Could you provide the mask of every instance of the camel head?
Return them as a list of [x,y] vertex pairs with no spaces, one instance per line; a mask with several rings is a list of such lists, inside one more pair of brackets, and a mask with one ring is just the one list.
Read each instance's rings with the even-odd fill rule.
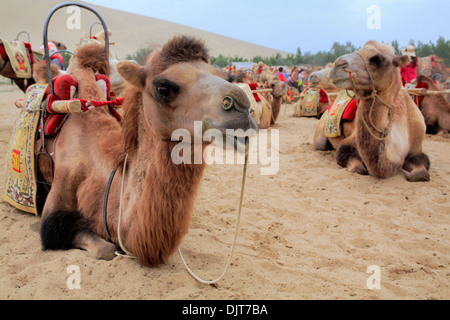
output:
[[333,67],[333,63],[329,63],[326,67],[320,70],[311,73],[309,77],[307,82],[310,83],[309,87],[312,88],[318,88],[321,86],[320,85],[324,87],[334,87],[330,80],[329,75],[330,72]]
[[356,91],[363,95],[375,89],[379,92],[383,92],[389,89],[395,78],[400,81],[399,67],[407,65],[410,61],[410,57],[406,55],[397,56],[393,47],[388,45],[379,43],[375,41],[368,41],[362,48],[355,52],[341,56],[335,61],[334,66],[330,72],[330,78],[334,86],[340,89],[345,89],[354,90],[350,74],[351,72]]
[[277,78],[271,81],[270,80],[268,87],[273,90],[272,91],[271,93],[274,97],[279,98],[284,96],[287,92],[287,87],[285,83]]
[[148,58],[146,66],[140,66],[128,61],[122,61],[117,64],[118,71],[125,80],[142,94],[142,115],[146,126],[150,128],[156,138],[165,141],[170,141],[172,133],[178,129],[185,129],[194,137],[195,122],[202,122],[202,133],[208,129],[218,129],[225,138],[226,129],[257,129],[256,125],[249,115],[250,103],[244,91],[237,86],[227,81],[227,76],[220,70],[209,63],[209,55],[204,43],[194,38],[185,36],[176,36],[162,47],[152,52]]

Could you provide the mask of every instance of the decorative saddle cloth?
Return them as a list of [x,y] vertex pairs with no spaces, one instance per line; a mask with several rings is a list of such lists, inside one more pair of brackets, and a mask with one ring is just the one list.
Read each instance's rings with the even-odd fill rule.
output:
[[341,90],[338,96],[335,101],[328,109],[328,111],[325,128],[325,136],[331,138],[338,137],[342,135],[341,124],[346,121],[349,122],[353,121],[355,117],[357,106],[356,101],[354,97],[354,93],[349,90]]
[[41,113],[41,104],[46,92],[48,85],[36,84],[28,88],[25,94],[23,107],[14,125],[12,135],[6,156],[7,162],[7,177],[5,190],[2,199],[20,210],[31,213],[38,214],[36,206],[36,194],[37,190],[35,172],[35,141]]
[[[4,49],[4,54],[2,54],[2,58],[5,59],[7,54],[13,69],[15,73],[17,78],[31,78],[31,72],[32,74],[31,65],[32,61],[31,49],[30,45],[26,46],[23,42],[17,41],[12,41],[0,39],[0,46],[3,45]],[[3,57],[5,54],[5,58]]]
[[310,89],[306,91],[304,98],[301,105],[301,116],[308,117],[313,116],[317,116],[318,114],[318,107],[319,103],[327,103],[329,102],[328,97],[325,91],[321,89],[319,90],[314,89]]
[[424,75],[430,77],[433,73],[433,69],[436,65],[436,56],[432,55],[430,56],[419,58],[418,75]]

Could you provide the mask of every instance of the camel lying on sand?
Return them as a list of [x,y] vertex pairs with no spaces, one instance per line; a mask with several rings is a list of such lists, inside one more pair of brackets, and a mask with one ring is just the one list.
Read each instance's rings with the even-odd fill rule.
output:
[[[281,108],[282,101],[283,97],[286,93],[287,89],[285,83],[276,78],[268,82],[265,87],[272,90],[270,93],[255,93],[256,97],[256,107],[261,111],[254,114],[259,115],[259,119],[256,119],[260,129],[266,129],[275,124],[278,118]],[[233,76],[232,81],[237,84],[242,83],[248,84],[250,85],[254,83],[252,75],[244,71],[239,74],[235,76]]]
[[[195,147],[196,139],[191,138],[192,144],[186,141],[173,141],[172,134],[177,128],[194,135],[195,121],[201,122],[203,129],[214,128],[220,131],[225,139],[226,129],[256,129],[256,125],[249,115],[249,100],[241,89],[222,78],[218,69],[210,65],[209,55],[203,42],[190,37],[180,36],[172,39],[160,49],[153,51],[145,66],[139,66],[125,60],[118,64],[118,71],[129,84],[126,90],[122,124],[109,114],[107,107],[99,107],[82,114],[70,114],[59,132],[57,140],[50,139],[47,144],[54,163],[54,178],[42,212],[41,237],[44,249],[63,249],[78,248],[86,250],[90,256],[100,259],[113,259],[121,238],[123,248],[133,253],[143,265],[159,266],[176,250],[188,229],[194,205],[194,201],[205,166],[204,160],[199,164],[175,164],[172,160],[172,151],[181,142],[202,150],[211,142],[203,142]],[[96,84],[94,74],[105,72],[108,63],[104,48],[98,44],[92,43],[78,48],[71,74],[78,82],[78,98],[102,101],[106,98]],[[110,185],[105,221],[101,218],[105,191],[110,175],[115,167],[117,171]],[[39,166],[46,181],[52,181],[47,164],[39,162]],[[107,242],[108,236],[103,220],[109,230],[111,242]],[[119,220],[120,209],[122,216]]]
[[[329,77],[329,74],[333,66],[330,62],[326,67],[320,70],[312,72],[308,78],[308,89],[317,90],[322,90],[326,97],[318,102],[317,110],[317,114],[316,118],[319,119],[333,101],[334,99],[327,95],[333,93],[337,93],[339,90],[332,83]],[[294,116],[299,117],[303,116],[302,109],[303,97],[295,103],[294,108]]]
[[342,136],[334,138],[327,138],[324,132],[328,111],[323,115],[316,130],[313,143],[316,150],[326,150],[331,147],[337,150],[336,155],[337,163],[352,172],[363,174],[369,173],[375,177],[384,178],[393,176],[399,171],[403,172],[408,181],[426,181],[430,179],[429,171],[430,162],[428,156],[421,151],[426,128],[422,114],[407,93],[402,91],[402,85],[399,68],[409,63],[410,59],[407,55],[395,56],[395,50],[390,46],[373,41],[369,41],[359,50],[353,53],[342,56],[336,60],[330,75],[333,84],[340,89],[354,90],[356,94],[356,100],[360,100],[354,121],[344,123]]
[[[442,93],[438,95],[425,95],[421,100],[420,98],[419,108],[422,113],[424,117],[427,128],[427,133],[432,134],[450,132],[450,104]],[[428,90],[439,91],[439,89],[435,83],[427,76],[422,75],[418,77],[418,83],[426,83]]]

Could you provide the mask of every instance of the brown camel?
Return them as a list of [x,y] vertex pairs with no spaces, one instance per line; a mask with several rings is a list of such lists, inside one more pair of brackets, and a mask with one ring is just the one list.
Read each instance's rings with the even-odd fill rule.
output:
[[[421,99],[419,104],[419,108],[422,113],[424,117],[427,128],[426,132],[429,134],[434,134],[439,133],[450,132],[450,104],[445,97],[441,94],[442,95],[426,95]],[[419,82],[428,84],[428,90],[439,91],[439,89],[432,79],[426,76],[422,75],[418,77]]]
[[384,178],[393,176],[400,170],[404,173],[408,181],[428,181],[430,177],[428,172],[430,163],[428,156],[422,152],[422,144],[425,134],[425,124],[421,113],[409,95],[402,91],[402,85],[399,68],[407,64],[410,59],[407,55],[397,56],[393,47],[373,41],[369,41],[359,50],[353,53],[342,56],[336,60],[333,68],[330,73],[330,77],[334,85],[340,89],[353,90],[360,101],[354,122],[343,123],[343,135],[336,138],[329,138],[325,136],[324,130],[328,112],[323,115],[316,130],[314,138],[314,146],[316,150],[327,150],[330,145],[337,150],[336,155],[337,163],[353,172],[364,174],[369,173],[376,177]]
[[[283,96],[286,94],[286,87],[285,83],[276,78],[276,79],[271,80],[266,84],[266,88],[272,89],[271,93],[256,93],[260,101],[256,101],[257,107],[261,111],[257,113],[261,116],[260,117],[257,122],[260,129],[265,129],[270,127],[274,125],[280,113]],[[237,84],[242,83],[250,84],[254,82],[253,74],[246,71],[242,71],[241,73],[233,77],[232,81]]]
[[[10,79],[15,82],[18,87],[24,92],[25,92],[28,87],[33,84],[37,82],[33,76],[35,75],[34,70],[30,78],[18,78],[15,73],[9,60],[9,57],[6,56],[6,59],[3,59],[1,54],[0,56],[0,75]],[[35,65],[41,65],[43,62],[34,51],[31,52],[32,58],[32,63],[30,63],[32,70],[34,69]],[[59,50],[65,50],[67,49],[65,45],[59,42],[54,42],[58,49]],[[46,78],[45,81],[40,83],[47,83],[48,81]],[[0,47],[4,45],[0,43]]]
[[[194,205],[194,201],[205,167],[204,160],[199,164],[182,163],[177,166],[172,160],[172,151],[180,142],[202,150],[211,142],[196,143],[197,139],[191,138],[192,143],[173,141],[172,133],[179,128],[194,136],[195,121],[200,121],[203,129],[216,128],[225,136],[225,129],[256,129],[256,125],[249,116],[249,100],[241,89],[220,77],[220,71],[209,64],[209,55],[204,43],[191,37],[175,37],[158,50],[153,51],[144,67],[125,61],[118,63],[118,70],[130,85],[126,90],[122,126],[102,107],[80,114],[71,114],[61,129],[53,150],[54,176],[51,189],[46,200],[42,213],[41,236],[44,249],[61,249],[78,248],[86,250],[90,256],[102,259],[112,259],[118,243],[119,206],[122,210],[121,227],[120,231],[124,249],[132,252],[143,265],[159,266],[176,250],[188,229]],[[94,43],[78,48],[71,74],[78,82],[78,97],[93,100],[105,100],[95,82],[94,73],[106,71],[107,61],[103,48]],[[102,219],[103,196],[110,174],[115,166],[119,166],[109,192],[106,219],[112,242],[108,242]],[[53,141],[48,141],[47,146],[52,149]],[[51,181],[47,170],[43,175]],[[122,174],[126,162],[126,174]]]
[[[330,96],[328,96],[331,92],[333,94],[339,92],[339,90],[332,83],[329,77],[329,74],[334,64],[329,63],[326,67],[320,70],[312,72],[308,78],[308,89],[321,90],[327,95],[319,101],[317,108],[317,114],[316,118],[320,119],[323,114],[328,108],[330,104],[334,99]],[[301,98],[295,103],[294,108],[294,116],[301,117],[302,113],[301,106],[302,108],[303,98]]]
[[[10,79],[24,92],[26,91],[27,87],[35,83],[34,79],[32,77],[28,78],[18,78],[9,60],[9,57],[6,56],[4,60],[0,54],[0,75],[2,76]],[[33,53],[33,58],[35,62],[39,60],[37,58]],[[4,46],[1,43],[0,46]],[[33,68],[33,65],[30,66]]]
[[450,77],[450,73],[445,66],[442,59],[441,59],[435,55],[430,55],[430,56],[419,58],[419,65],[417,69],[418,76],[423,75],[431,77],[435,74],[440,74],[444,76],[446,78]]

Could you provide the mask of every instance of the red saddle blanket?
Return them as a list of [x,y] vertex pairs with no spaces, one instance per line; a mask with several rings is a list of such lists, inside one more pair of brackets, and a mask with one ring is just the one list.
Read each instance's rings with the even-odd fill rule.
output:
[[[356,101],[357,100],[353,99],[352,100],[345,109],[345,110],[342,116],[342,119],[347,121],[350,122],[354,120],[356,114],[357,106]],[[332,105],[330,105],[328,109],[329,112],[332,106]]]

